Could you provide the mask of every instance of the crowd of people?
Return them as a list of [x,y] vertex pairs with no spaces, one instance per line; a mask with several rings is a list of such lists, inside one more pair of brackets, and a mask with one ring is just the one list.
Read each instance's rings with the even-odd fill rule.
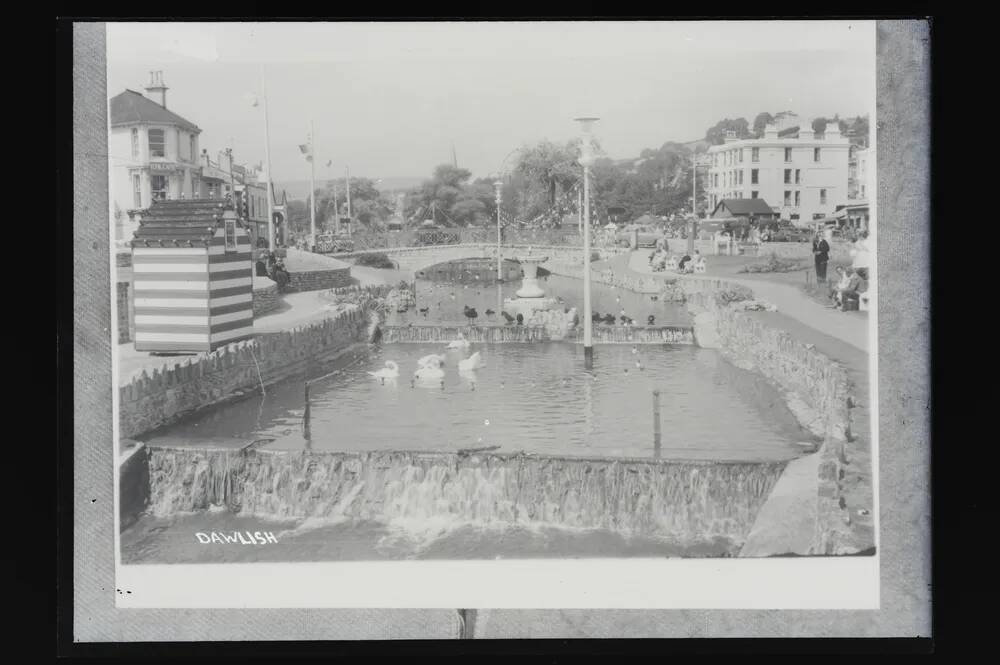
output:
[[671,270],[681,273],[704,272],[706,265],[704,258],[696,248],[692,255],[686,253],[679,257],[669,253],[667,240],[658,240],[655,251],[649,255],[649,264],[654,272],[659,272]]
[[[851,265],[846,268],[839,266],[835,269],[837,281],[831,284],[828,296],[832,302],[831,307],[847,310],[862,309],[861,301],[869,291],[869,266],[871,254],[868,242],[869,233],[863,230],[852,243],[850,254],[852,260]],[[828,231],[824,236],[818,233],[813,241],[813,251],[816,271],[817,283],[825,282],[830,249],[829,240],[832,233]]]

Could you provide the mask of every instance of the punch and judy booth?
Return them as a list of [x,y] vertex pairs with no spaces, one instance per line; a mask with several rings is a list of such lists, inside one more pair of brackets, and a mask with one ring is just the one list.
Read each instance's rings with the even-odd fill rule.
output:
[[143,215],[132,242],[134,297],[135,349],[146,352],[195,352],[208,351],[253,336],[251,237],[243,222],[239,220],[231,202],[217,199],[155,201]]

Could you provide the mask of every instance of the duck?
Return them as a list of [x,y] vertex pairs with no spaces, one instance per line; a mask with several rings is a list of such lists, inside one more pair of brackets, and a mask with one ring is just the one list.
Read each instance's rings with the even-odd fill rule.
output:
[[470,326],[474,320],[479,316],[475,308],[471,308],[466,305],[464,308],[463,314],[469,319]]
[[633,346],[631,352],[633,355],[637,355],[638,354],[638,350],[637,346]]
[[385,362],[385,367],[374,372],[370,371],[367,373],[379,379],[391,378],[395,378],[399,376],[399,369],[398,365],[395,361],[389,360]]
[[614,325],[615,323],[615,318],[613,314],[608,313],[604,316],[603,321],[605,324],[610,325]]
[[435,366],[442,367],[445,362],[445,355],[430,354],[421,358],[417,361],[419,367],[430,366]]
[[505,319],[508,325],[515,321],[515,318],[511,315],[505,311],[501,311],[501,314]]
[[649,326],[653,326],[655,321],[655,316],[650,314],[647,318],[647,323]]
[[596,323],[600,323],[603,319],[599,312],[593,312],[592,315],[592,322]]
[[643,371],[643,367],[640,361],[637,359],[635,363],[636,368],[641,371]]
[[418,311],[425,317],[426,317],[429,311],[429,307],[419,308]]
[[517,325],[523,325],[524,319],[524,318],[523,314],[519,313],[516,316]]
[[465,349],[469,348],[470,344],[460,331],[458,334],[458,339],[452,341],[447,344],[447,349]]
[[495,311],[491,309],[487,309],[485,312],[486,316],[490,317],[496,314],[496,312]]
[[458,368],[461,371],[468,371],[478,369],[485,366],[482,362],[480,352],[477,351],[470,355],[469,357],[459,361]]

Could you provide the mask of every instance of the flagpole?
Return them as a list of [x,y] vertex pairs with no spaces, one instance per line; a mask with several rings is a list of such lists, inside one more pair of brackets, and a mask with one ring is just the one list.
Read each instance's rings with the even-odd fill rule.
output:
[[310,205],[310,225],[311,230],[310,245],[314,248],[316,241],[315,216],[315,166],[314,133],[314,124],[311,120],[310,127],[309,149],[310,167],[310,182],[311,186]]
[[346,171],[346,183],[347,195],[346,193],[347,214],[349,218],[352,218],[351,209],[350,184],[349,166],[345,167]]
[[274,226],[271,164],[269,154],[269,128],[266,95],[264,84],[264,72],[263,65],[260,65],[260,78],[263,107],[265,129],[265,159],[267,166],[267,177],[266,188],[267,192],[268,230],[268,245],[270,253],[274,251]]

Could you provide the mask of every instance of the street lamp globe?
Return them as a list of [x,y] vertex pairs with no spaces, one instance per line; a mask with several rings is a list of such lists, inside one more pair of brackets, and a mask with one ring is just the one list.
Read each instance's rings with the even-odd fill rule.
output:
[[591,133],[593,125],[599,118],[595,117],[581,117],[573,119],[579,123],[583,134],[583,139],[581,147],[581,155],[579,161],[581,165],[588,168],[594,164],[595,159],[591,137]]

